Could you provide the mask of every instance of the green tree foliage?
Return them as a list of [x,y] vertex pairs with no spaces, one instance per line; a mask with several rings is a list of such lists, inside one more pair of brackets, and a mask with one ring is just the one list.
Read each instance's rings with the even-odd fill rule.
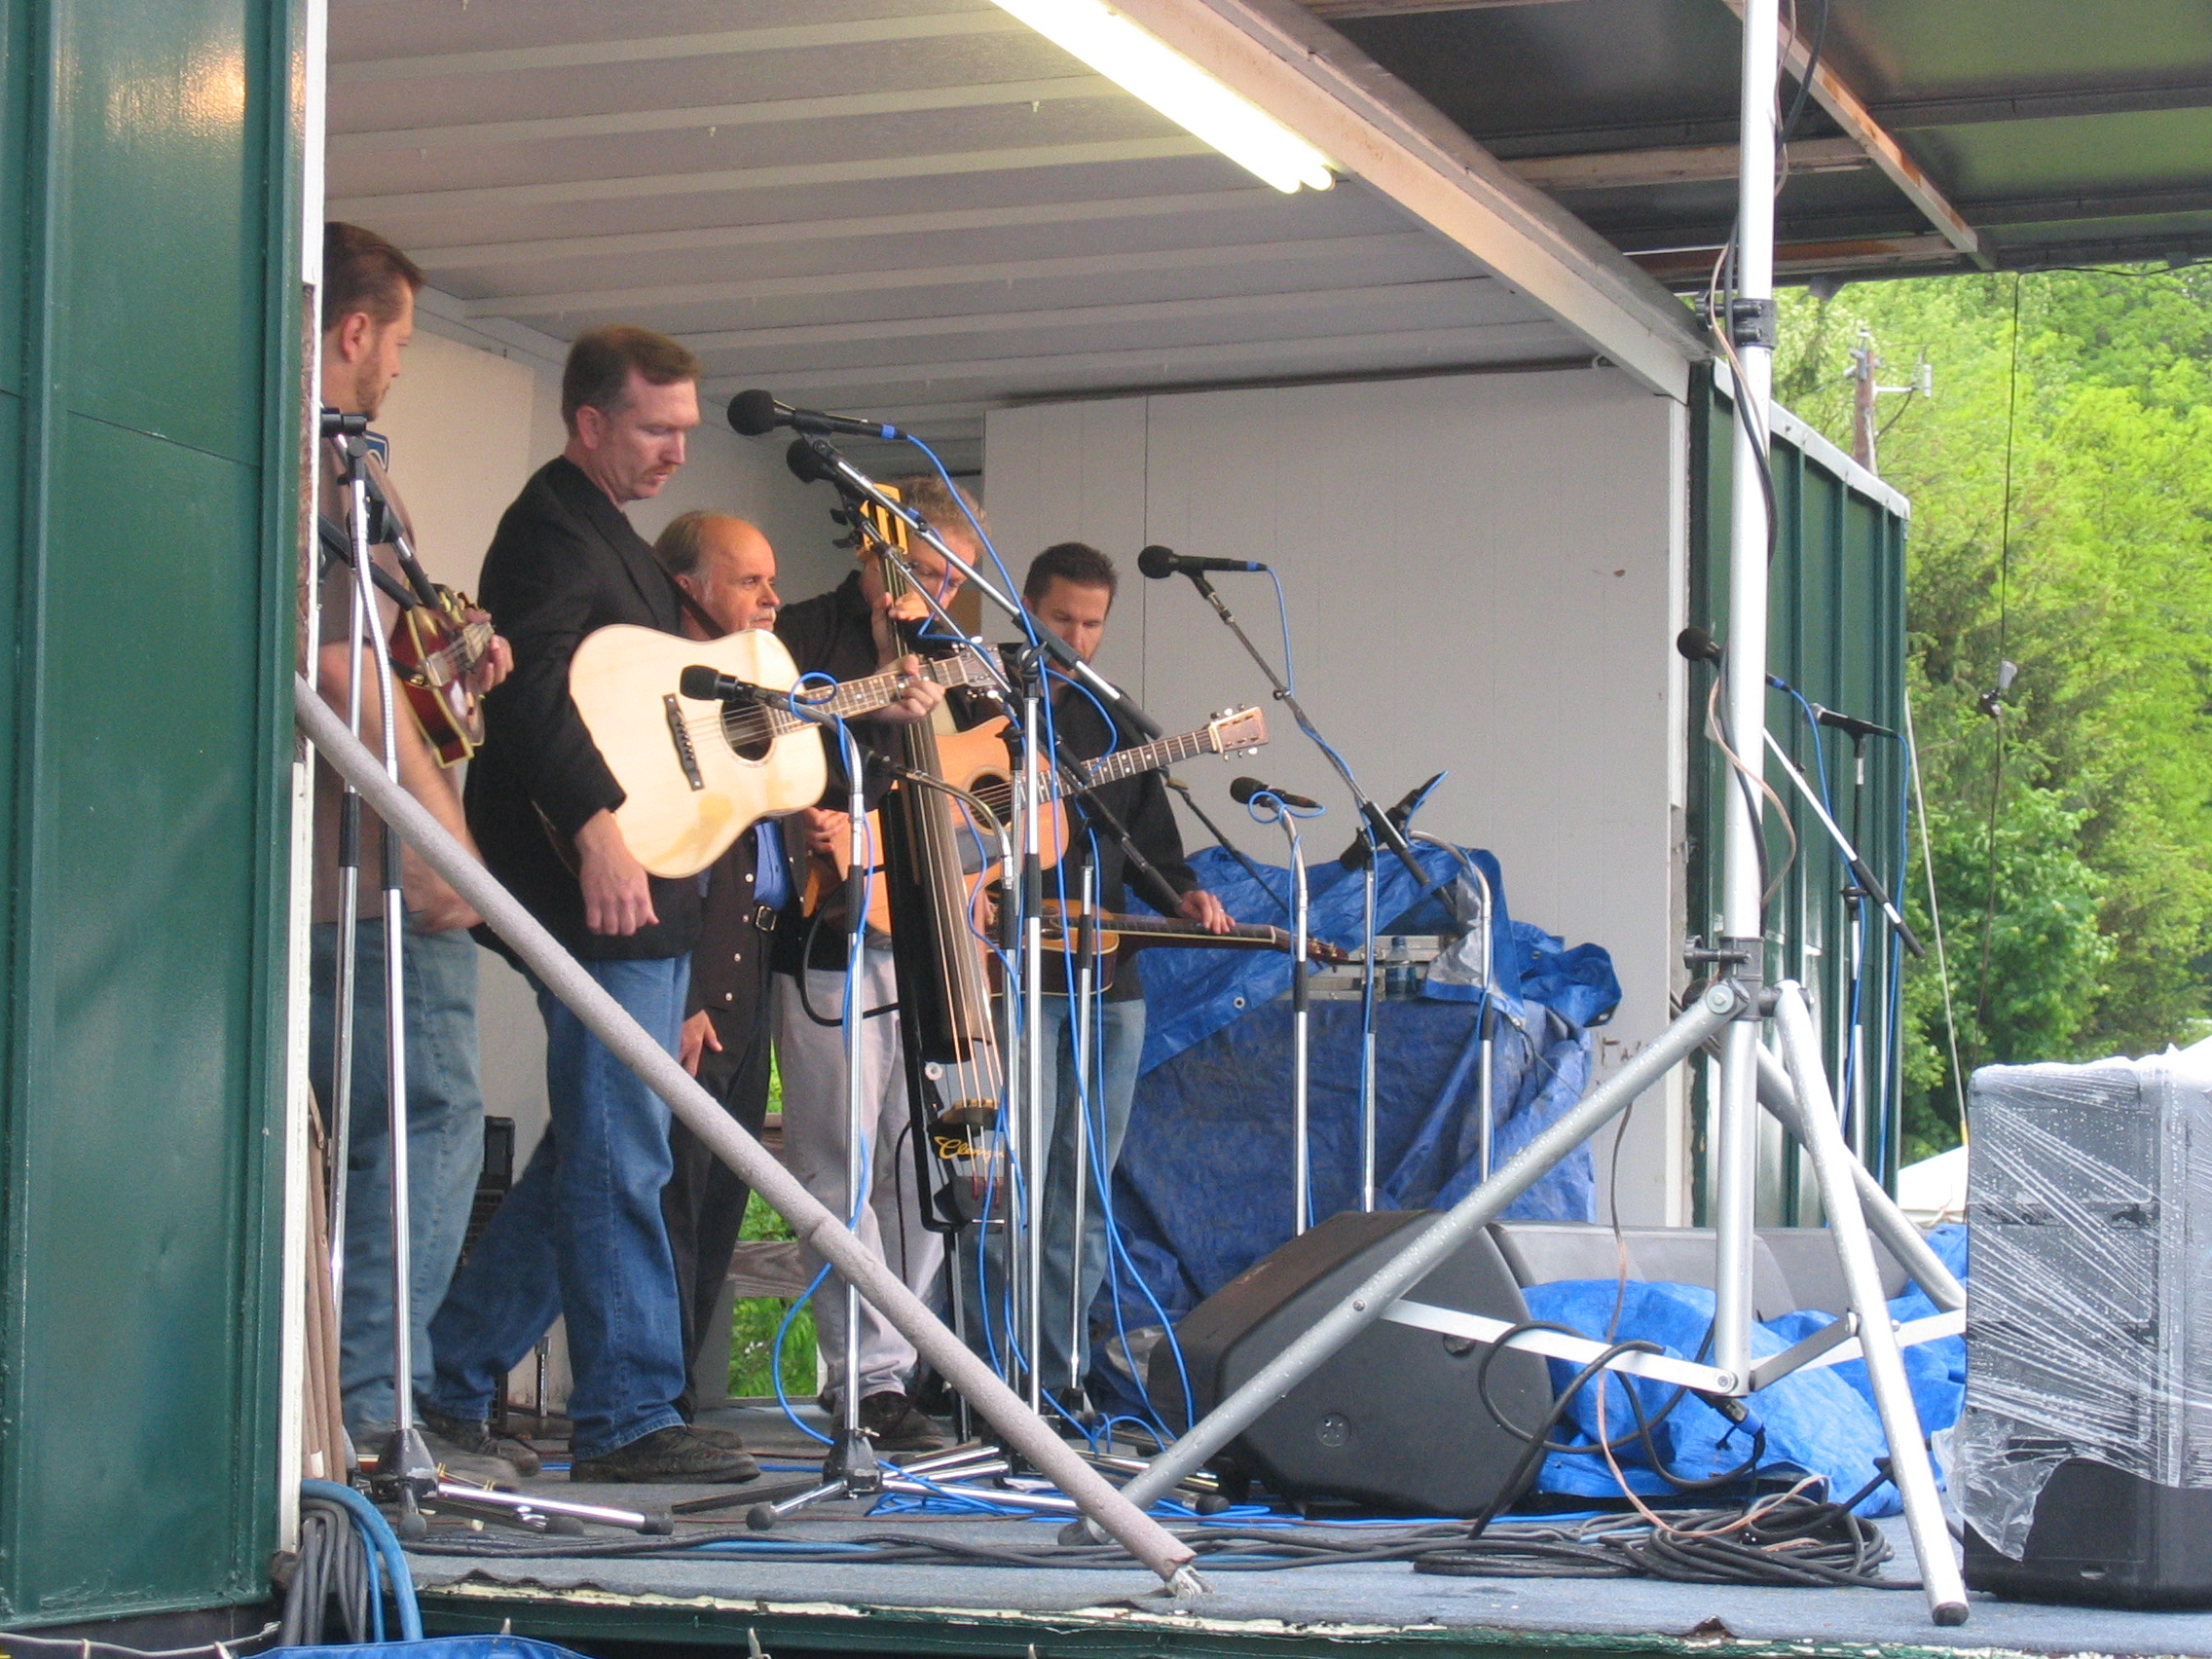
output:
[[[2198,1038],[2212,1010],[2212,272],[2190,270],[1987,276],[1852,285],[1830,300],[1786,295],[1776,394],[1848,451],[1853,436],[1849,349],[1870,341],[1887,384],[1903,385],[1923,358],[1934,367],[1935,397],[1883,397],[1879,470],[1913,500],[1908,571],[1909,680],[1948,954],[1960,1065],[2142,1052]],[[1941,986],[1933,961],[1913,967],[1904,991],[1908,1157],[1956,1141],[1957,1096]],[[2007,658],[2020,670],[1996,718],[1981,706]],[[1924,922],[1928,888],[1916,831],[1909,891]]]

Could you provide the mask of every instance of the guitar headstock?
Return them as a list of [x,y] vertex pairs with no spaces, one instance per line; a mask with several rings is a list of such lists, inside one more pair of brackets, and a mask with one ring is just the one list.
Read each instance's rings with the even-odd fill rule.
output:
[[1309,960],[1324,966],[1347,966],[1358,960],[1353,954],[1340,947],[1321,940],[1309,938],[1308,948]]
[[1263,711],[1255,707],[1224,711],[1208,723],[1206,730],[1208,750],[1227,758],[1237,753],[1250,755],[1269,741]]

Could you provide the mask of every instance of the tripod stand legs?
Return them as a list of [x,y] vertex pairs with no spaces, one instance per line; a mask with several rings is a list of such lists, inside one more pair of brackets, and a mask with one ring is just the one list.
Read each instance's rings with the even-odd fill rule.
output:
[[1837,1124],[1834,1101],[1819,1057],[1819,1042],[1801,987],[1788,980],[1779,987],[1776,1015],[1804,1142],[1813,1161],[1848,1288],[1875,1401],[1890,1448],[1892,1478],[1902,1500],[1932,1618],[1939,1627],[1962,1624],[1968,1615],[1965,1589],[1942,1514],[1934,1475],[1850,1169],[1851,1156]]

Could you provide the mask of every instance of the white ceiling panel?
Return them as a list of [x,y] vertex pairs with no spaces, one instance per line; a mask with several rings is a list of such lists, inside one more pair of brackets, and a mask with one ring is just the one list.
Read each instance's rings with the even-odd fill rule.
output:
[[425,313],[490,331],[524,327],[560,342],[603,321],[631,321],[674,333],[703,354],[713,396],[761,383],[787,400],[882,415],[975,457],[985,409],[1023,398],[1324,376],[1407,373],[1557,359],[1584,351],[1580,339],[1465,252],[1356,180],[1289,198],[1272,192],[983,0],[331,0],[329,209],[390,236],[423,262],[442,298]]

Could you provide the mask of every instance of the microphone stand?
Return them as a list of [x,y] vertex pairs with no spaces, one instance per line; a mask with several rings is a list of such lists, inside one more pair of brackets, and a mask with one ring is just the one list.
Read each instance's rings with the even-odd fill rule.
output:
[[1881,910],[1903,946],[1917,958],[1926,956],[1925,949],[1898,907],[1852,842],[1820,800],[1819,796],[1769,730],[1763,732],[1767,749],[1830,838],[1851,874]]
[[1272,686],[1273,696],[1290,710],[1297,724],[1318,747],[1345,783],[1377,843],[1396,855],[1419,887],[1426,888],[1429,881],[1403,833],[1364,792],[1346,763],[1322,738],[1295,696],[1249,639],[1203,572],[1186,570],[1185,573],[1255,662]]
[[1263,895],[1288,917],[1289,907],[1272,889],[1260,868],[1253,860],[1228,838],[1196,799],[1188,784],[1168,773],[1161,773],[1163,784],[1182,796],[1186,805],[1213,836],[1216,843],[1236,860],[1251,877]]
[[[867,1198],[863,1187],[872,1183],[873,1169],[863,1169],[873,1137],[865,1126],[862,1067],[865,1004],[864,965],[867,863],[866,840],[866,774],[858,745],[847,728],[801,697],[786,695],[793,712],[826,726],[835,724],[847,776],[849,830],[845,902],[848,913],[842,1039],[846,1072],[847,1228],[853,1228]],[[769,1530],[782,1518],[816,1503],[849,1497],[870,1498],[884,1491],[884,1478],[871,1440],[859,1426],[861,1295],[849,1278],[843,1283],[846,1345],[839,1385],[839,1419],[817,1485],[779,1501],[756,1503],[747,1516],[754,1530]],[[801,979],[809,968],[801,961]]]
[[1294,818],[1277,797],[1267,795],[1275,804],[1276,820],[1286,834],[1293,881],[1292,972],[1291,991],[1293,1037],[1293,1236],[1302,1235],[1309,1223],[1309,996],[1308,953],[1309,893],[1300,834]]
[[[400,1533],[411,1538],[427,1535],[419,1500],[436,1496],[437,1471],[415,1422],[412,1393],[412,1274],[404,1008],[404,903],[401,845],[396,830],[387,821],[381,835],[388,1177],[391,1227],[393,1407],[393,1433],[378,1455],[375,1489],[401,1504]],[[399,781],[396,721],[401,717],[387,639],[374,610],[365,438],[340,416],[335,423],[347,472],[349,498],[349,556],[352,563],[349,714],[357,736],[361,710],[359,685],[361,646],[373,644],[379,684],[384,770],[395,786]],[[350,820],[353,862],[350,871],[342,865],[341,946],[351,953],[350,922],[358,889],[359,796],[350,789],[342,801],[341,839]],[[338,1059],[347,1089],[350,1090],[352,973],[343,976],[347,1001],[336,1011],[348,1046]],[[333,1109],[350,1123],[350,1098],[341,1095]]]

